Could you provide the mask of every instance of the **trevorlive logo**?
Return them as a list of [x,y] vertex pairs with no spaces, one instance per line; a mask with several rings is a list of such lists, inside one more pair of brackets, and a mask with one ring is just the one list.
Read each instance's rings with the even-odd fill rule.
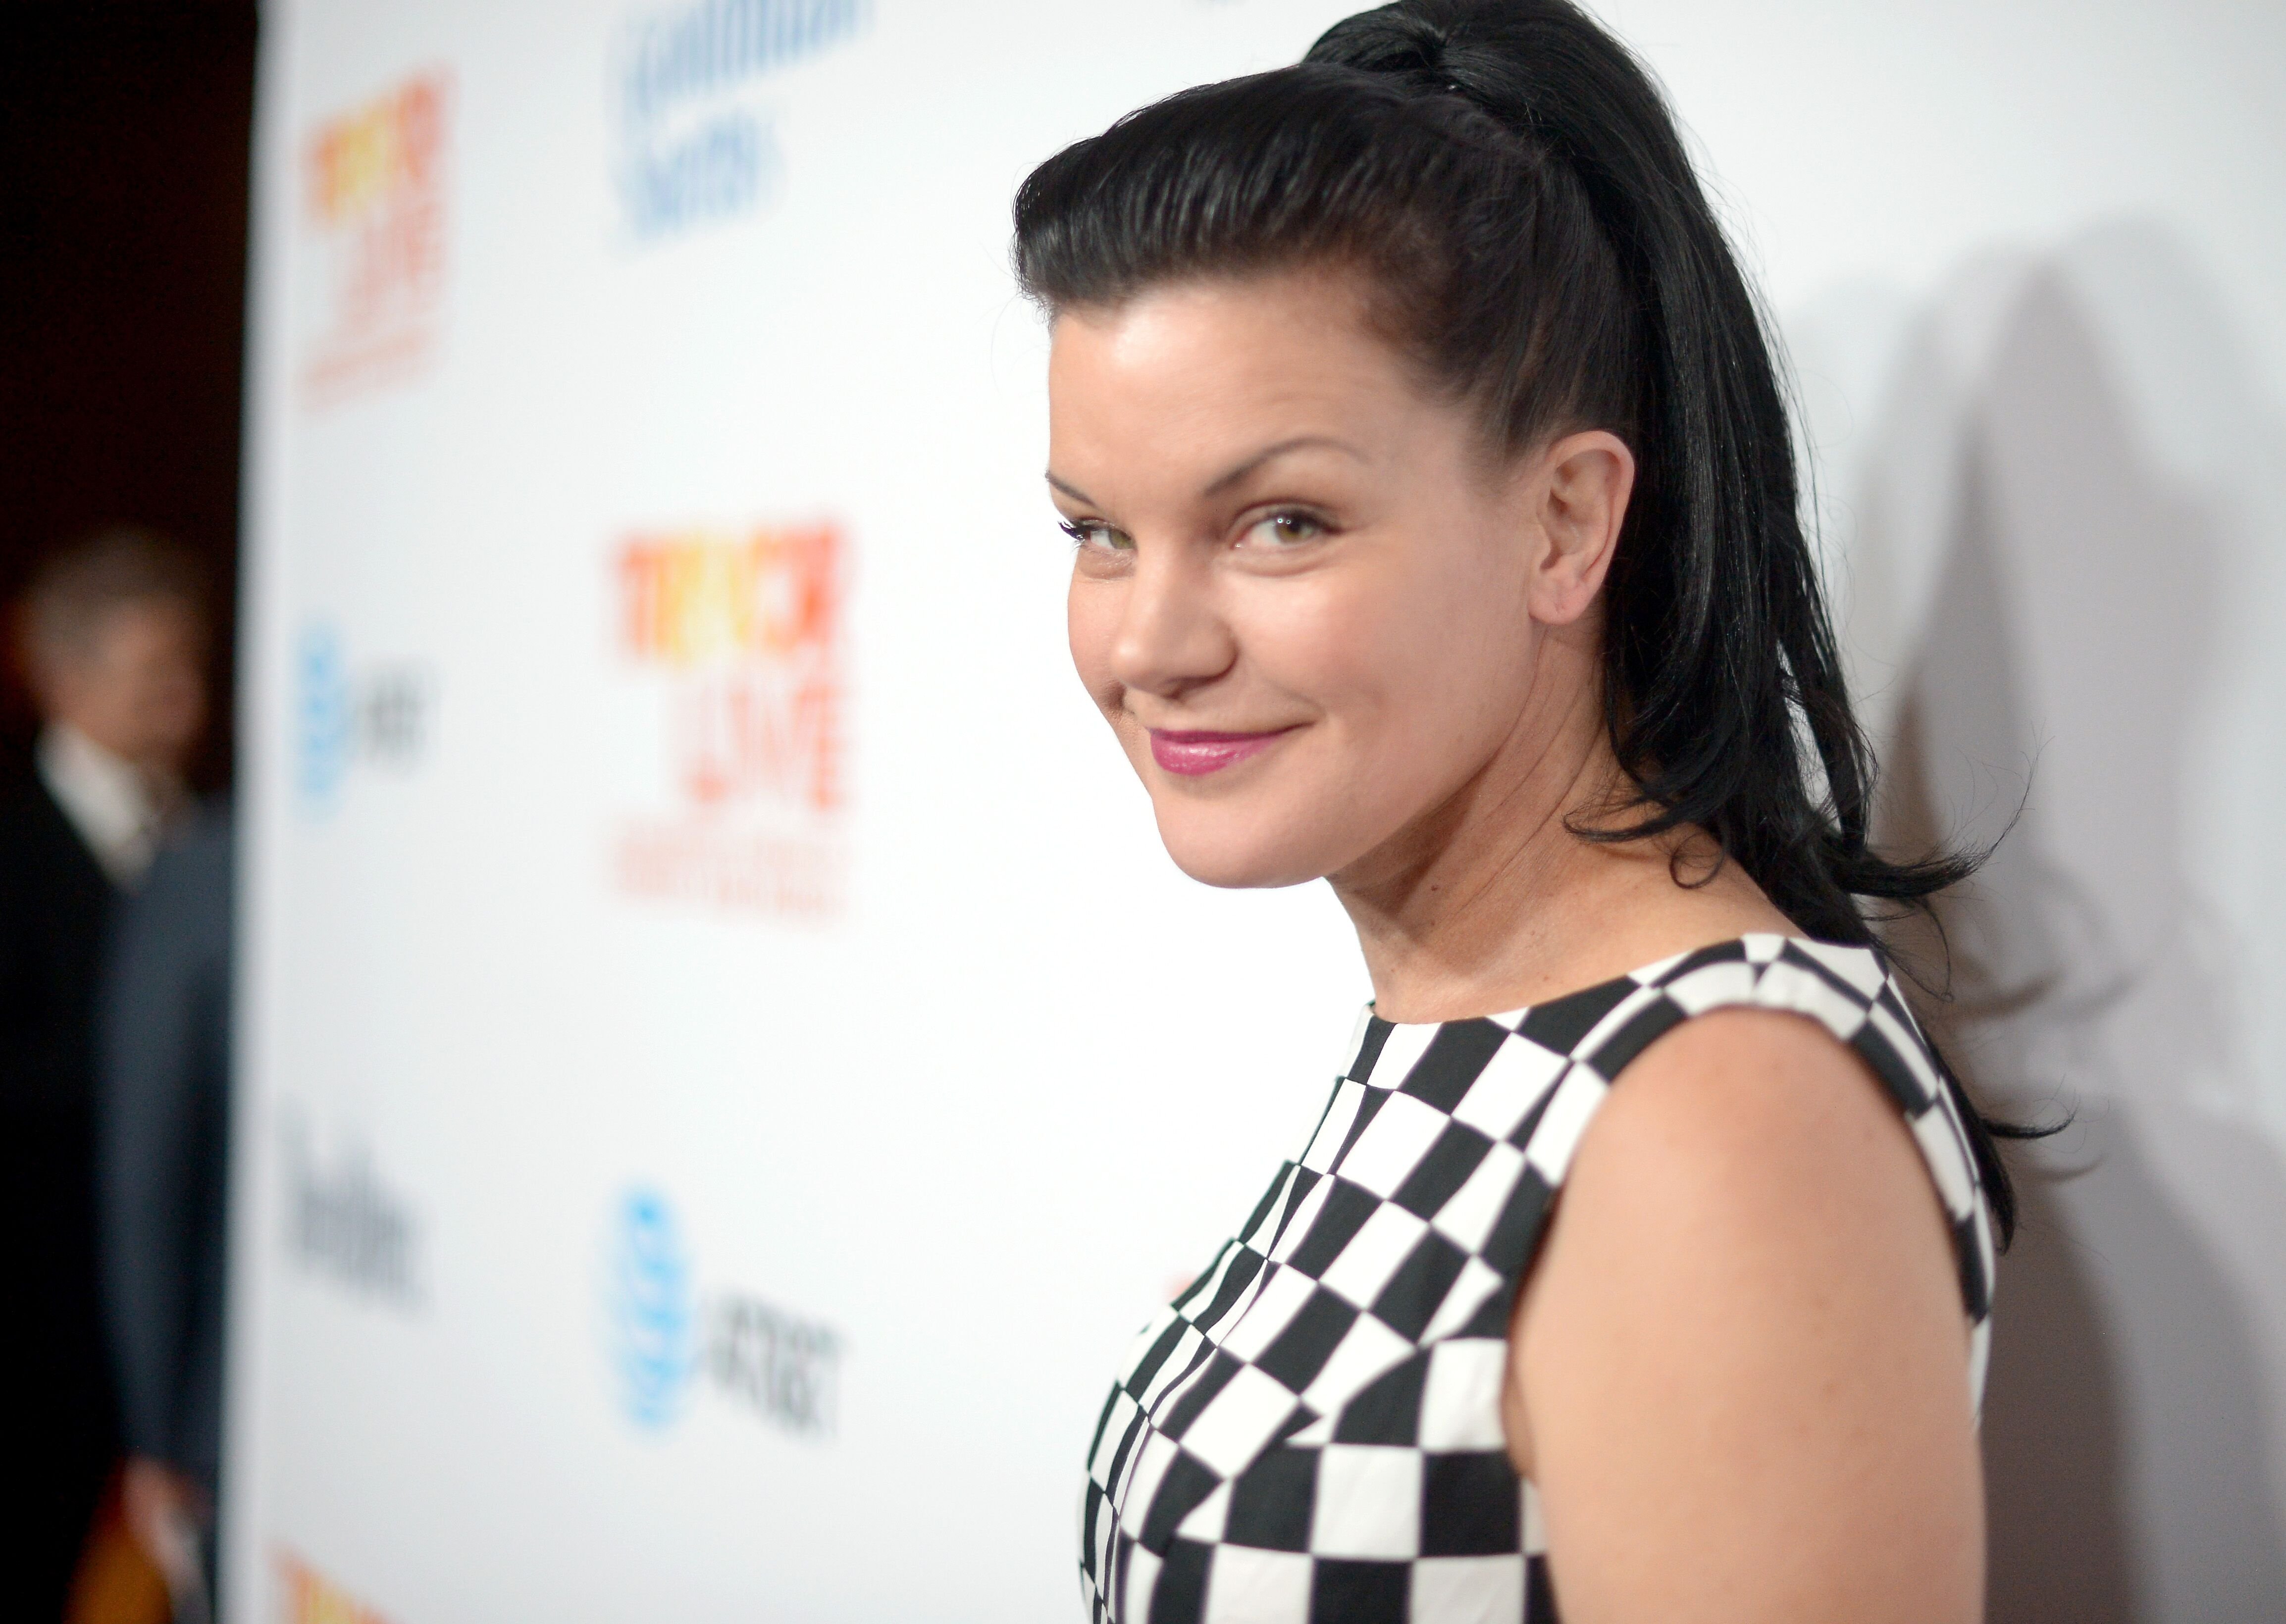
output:
[[627,824],[621,832],[615,863],[621,887],[636,895],[692,898],[775,913],[818,916],[839,911],[843,863],[840,825],[844,800],[842,533],[831,522],[725,533],[697,530],[632,537],[617,552],[621,653],[662,682],[664,704],[662,745],[674,814]]
[[302,377],[305,397],[314,405],[413,374],[427,361],[436,344],[445,277],[446,225],[444,188],[449,131],[449,76],[435,68],[414,75],[359,106],[318,122],[303,146],[303,222],[311,252],[311,321]]

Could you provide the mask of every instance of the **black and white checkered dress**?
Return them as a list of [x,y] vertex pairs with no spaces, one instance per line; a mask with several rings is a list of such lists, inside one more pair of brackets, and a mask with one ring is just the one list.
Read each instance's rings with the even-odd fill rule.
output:
[[1365,1014],[1348,1064],[1299,1161],[1283,1164],[1245,1226],[1193,1286],[1149,1323],[1103,1410],[1092,1444],[1083,1515],[1083,1589],[1097,1624],[1454,1624],[1556,1618],[1533,1486],[1517,1478],[1506,1453],[1501,1404],[1511,1305],[1580,1135],[1613,1079],[1651,1041],[1683,1020],[1716,1007],[1754,1006],[1811,1015],[1858,1052],[1907,1117],[1952,1224],[1972,1342],[1971,1397],[1982,1397],[1993,1257],[1989,1217],[1961,1123],[1907,1007],[1872,951],[1759,934],[1681,956],[1548,1004],[1490,1018],[1407,1027]]

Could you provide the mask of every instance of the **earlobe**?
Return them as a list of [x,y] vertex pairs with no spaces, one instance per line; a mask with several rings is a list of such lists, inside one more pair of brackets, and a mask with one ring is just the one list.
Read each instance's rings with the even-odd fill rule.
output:
[[1601,589],[1618,544],[1635,481],[1636,456],[1623,440],[1605,430],[1588,430],[1565,437],[1551,445],[1540,460],[1533,483],[1545,547],[1533,584],[1532,613],[1545,625],[1567,625],[1585,614]]

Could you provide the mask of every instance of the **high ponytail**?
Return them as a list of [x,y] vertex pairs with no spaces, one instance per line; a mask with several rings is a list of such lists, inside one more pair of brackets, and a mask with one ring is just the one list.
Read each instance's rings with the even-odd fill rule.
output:
[[[1637,454],[1638,481],[1605,587],[1604,701],[1611,747],[1634,788],[1621,826],[1579,829],[1596,841],[1641,840],[1690,824],[1705,829],[1786,916],[1814,938],[1879,948],[1864,904],[1917,906],[1975,868],[1971,857],[1896,863],[1870,849],[1872,756],[1854,715],[1801,515],[1788,415],[1763,318],[1694,173],[1665,99],[1643,65],[1568,0],[1405,0],[1336,23],[1296,67],[1183,91],[1054,156],[1027,179],[1016,201],[1016,269],[1026,291],[1051,310],[1117,304],[1157,284],[1319,264],[1344,264],[1363,273],[1374,320],[1434,387],[1469,405],[1496,446],[1517,453],[1581,428],[1616,432]],[[2014,1228],[2013,1193],[1987,1123],[1948,1068],[2003,1242]]]

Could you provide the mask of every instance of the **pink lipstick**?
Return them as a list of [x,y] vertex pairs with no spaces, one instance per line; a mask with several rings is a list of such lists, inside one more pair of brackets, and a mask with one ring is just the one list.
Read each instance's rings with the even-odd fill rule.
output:
[[1153,759],[1163,770],[1191,777],[1210,774],[1255,756],[1290,729],[1255,732],[1179,731],[1149,729]]

